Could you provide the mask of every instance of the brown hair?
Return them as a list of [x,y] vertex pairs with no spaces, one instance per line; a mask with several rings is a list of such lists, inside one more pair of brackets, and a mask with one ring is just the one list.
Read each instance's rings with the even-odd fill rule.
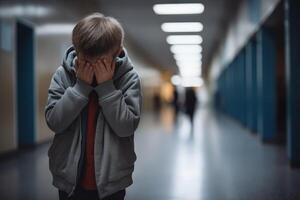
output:
[[77,53],[81,53],[84,55],[93,57],[102,55],[111,51],[116,50],[122,46],[124,38],[124,31],[122,27],[118,21],[114,18],[105,16],[100,13],[94,13],[89,15],[78,22],[74,28],[72,34],[72,42],[74,46]]

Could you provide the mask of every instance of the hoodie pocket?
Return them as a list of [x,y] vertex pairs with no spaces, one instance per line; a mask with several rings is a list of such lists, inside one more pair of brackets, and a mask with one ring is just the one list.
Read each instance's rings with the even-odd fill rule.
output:
[[133,137],[124,137],[114,136],[113,139],[114,142],[110,144],[110,165],[113,171],[117,171],[116,172],[124,170],[131,168],[133,168],[135,160],[136,160],[136,155],[134,151],[134,146]]
[[133,137],[121,137],[123,138],[119,138],[119,140],[118,157],[119,162],[117,162],[118,169],[120,169],[120,170],[129,168],[133,167],[134,164],[136,160],[136,155],[134,149],[134,144]]
[[110,163],[109,165],[110,167],[108,175],[109,178],[108,178],[110,182],[116,181],[122,179],[122,178],[131,174],[134,168],[134,164],[136,160],[136,155],[134,151],[134,145],[133,136],[131,137],[122,137],[115,136],[114,139],[114,144],[110,144],[110,157],[109,161]]
[[54,137],[53,142],[48,152],[49,160],[49,167],[52,173],[59,174],[63,172],[66,167],[68,161],[69,153],[71,148],[72,142],[72,137],[69,137],[74,133],[69,130],[63,133],[57,134]]

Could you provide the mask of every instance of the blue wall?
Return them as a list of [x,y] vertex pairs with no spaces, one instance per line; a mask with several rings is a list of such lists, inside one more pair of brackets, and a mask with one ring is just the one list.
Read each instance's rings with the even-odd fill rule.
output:
[[300,121],[299,123],[300,115],[300,58],[299,54],[300,50],[300,40],[299,36],[300,30],[300,25],[299,21],[300,17],[300,2],[296,0],[285,0],[285,40],[286,70],[287,101],[287,125],[288,139],[287,137],[288,145],[288,154],[290,162],[292,166],[300,166]]
[[[262,25],[253,36],[221,73],[217,81],[218,89],[215,97],[217,109],[236,119],[242,124],[250,130],[257,133],[263,141],[276,141],[278,136],[277,107],[277,87],[278,83],[277,76],[277,63],[278,57],[275,36],[277,32]],[[299,121],[300,117],[300,58],[299,54],[300,50],[300,25],[299,21],[300,17],[300,1],[294,0],[284,0],[285,11],[285,15],[283,20],[285,24],[284,32],[285,42],[285,55],[286,97],[286,101],[287,113],[282,114],[287,116],[281,118],[286,120],[287,146],[289,160],[292,166],[300,166],[300,125]]]

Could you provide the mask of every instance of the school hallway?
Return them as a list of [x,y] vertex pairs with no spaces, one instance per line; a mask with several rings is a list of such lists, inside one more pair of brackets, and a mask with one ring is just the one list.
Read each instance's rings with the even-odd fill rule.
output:
[[[133,184],[127,190],[125,200],[300,200],[300,194],[300,66],[300,0],[294,0],[149,0],[145,1],[135,0],[66,0],[62,1],[42,0],[0,0],[0,200],[59,200],[58,190],[52,184],[54,174],[56,185],[74,197],[91,195],[105,197],[127,186],[133,178]],[[93,189],[87,192],[74,187],[81,180],[81,187]],[[194,118],[193,127],[189,121]],[[136,162],[133,147],[137,156]]]
[[[188,119],[182,112],[178,117],[178,123],[173,123],[173,109],[168,107],[163,109],[159,115],[154,113],[145,113],[142,117],[141,123],[135,136],[137,159],[134,174],[134,184],[127,189],[126,200],[208,200],[212,199],[217,200],[251,199],[278,200],[284,199],[295,200],[300,198],[300,192],[298,187],[300,183],[300,171],[291,169],[286,163],[287,159],[284,146],[266,145],[258,141],[258,136],[250,132],[235,121],[223,115],[218,115],[209,109],[204,108],[197,110],[193,133]],[[0,162],[0,181],[2,185],[0,189],[0,195],[3,200],[25,199],[36,200],[43,199],[47,200],[58,199],[58,193],[51,184],[51,178],[49,173],[47,151],[50,144],[46,143],[31,149],[25,150],[12,157]]]

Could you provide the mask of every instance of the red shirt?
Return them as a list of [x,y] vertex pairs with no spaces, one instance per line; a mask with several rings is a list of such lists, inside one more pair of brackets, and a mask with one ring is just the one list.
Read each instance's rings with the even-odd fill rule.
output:
[[85,155],[85,159],[83,171],[83,176],[81,180],[81,186],[85,189],[89,190],[93,190],[96,189],[95,171],[94,164],[94,147],[95,135],[97,120],[97,115],[99,107],[98,100],[98,96],[96,92],[92,91],[89,96],[88,108],[87,115],[86,134]]

